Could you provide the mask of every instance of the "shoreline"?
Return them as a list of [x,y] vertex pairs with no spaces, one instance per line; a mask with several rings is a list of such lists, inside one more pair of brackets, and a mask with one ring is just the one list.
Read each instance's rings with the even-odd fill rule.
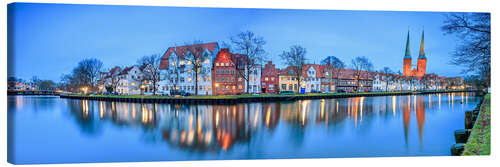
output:
[[464,145],[464,150],[461,156],[478,155],[490,155],[491,151],[491,94],[487,94],[484,99],[484,100],[479,109],[478,117],[475,122],[469,137],[467,141]]
[[290,101],[314,99],[326,99],[339,98],[360,97],[383,96],[399,96],[408,95],[431,94],[444,93],[467,92],[479,92],[475,90],[448,90],[446,91],[423,91],[401,92],[372,92],[350,93],[320,93],[298,94],[282,95],[278,94],[242,95],[231,95],[209,96],[189,96],[183,97],[161,96],[127,95],[129,96],[111,95],[59,95],[60,98],[105,101],[127,102],[144,103],[161,103],[184,104],[231,104],[253,102],[283,101]]

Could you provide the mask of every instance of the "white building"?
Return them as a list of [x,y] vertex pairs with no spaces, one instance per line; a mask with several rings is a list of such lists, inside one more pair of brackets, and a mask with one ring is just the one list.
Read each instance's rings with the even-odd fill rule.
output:
[[[249,92],[247,93],[253,94],[257,94],[261,93],[261,78],[262,70],[261,66],[256,66],[256,68],[251,70],[248,80],[249,84],[248,83],[249,88]],[[245,80],[245,91],[246,89],[246,85],[247,85]]]
[[305,65],[304,65],[302,70],[303,70],[301,85],[302,88],[305,88],[305,92],[308,93],[313,92],[317,92],[321,90],[320,84],[321,86],[321,80],[323,73],[320,65],[312,64],[307,64]]
[[136,95],[141,94],[141,91],[145,93],[145,90],[141,90],[141,85],[146,85],[152,83],[141,83],[143,82],[142,77],[143,74],[139,67],[135,65],[132,66],[128,67],[127,67],[122,70],[119,74],[119,80],[117,86],[117,93],[125,95]]
[[[217,43],[213,42],[214,43],[206,43],[200,44],[171,47],[166,51],[161,60],[160,67],[159,67],[162,74],[159,85],[160,91],[168,94],[173,90],[188,92],[188,93],[195,94],[196,89],[198,89],[198,95],[212,95],[212,71],[214,59],[219,50],[219,47]],[[194,48],[199,48],[203,49],[203,61],[197,77],[193,67],[192,56],[194,55],[188,51]],[[194,88],[196,84],[195,80],[198,80],[198,87]]]

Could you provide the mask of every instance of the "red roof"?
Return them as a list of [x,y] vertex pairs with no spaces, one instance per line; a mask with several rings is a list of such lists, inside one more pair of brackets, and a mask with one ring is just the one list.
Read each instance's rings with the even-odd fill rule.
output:
[[201,47],[208,50],[212,53],[213,53],[217,45],[216,41],[211,43],[206,43],[190,45],[179,46],[173,47],[169,47],[162,57],[161,60],[159,68],[161,69],[165,69],[168,68],[169,64],[169,56],[173,53],[174,53],[182,59],[183,59],[184,54],[187,50],[188,48],[193,47]]
[[[340,71],[340,75],[337,77],[340,79],[355,79],[355,75],[356,71],[352,69],[341,69]],[[366,80],[373,80],[374,78],[374,73],[372,72],[364,71],[360,71],[360,74],[359,79]]]
[[134,66],[132,66],[124,68],[120,74],[121,75],[128,74],[129,71],[133,69]]
[[307,70],[309,70],[311,66],[312,67],[315,69],[316,73],[316,78],[320,78],[324,77],[323,70],[324,70],[324,66],[323,65],[313,64],[304,64],[302,70],[302,74],[303,76],[307,76]]

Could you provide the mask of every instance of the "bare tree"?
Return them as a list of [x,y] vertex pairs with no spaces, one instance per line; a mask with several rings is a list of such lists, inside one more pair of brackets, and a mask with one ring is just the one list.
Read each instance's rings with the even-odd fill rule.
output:
[[380,76],[383,81],[385,81],[386,85],[386,89],[384,90],[388,91],[388,86],[390,81],[392,82],[393,75],[391,74],[395,73],[388,67],[384,67],[380,72],[383,74],[381,75]]
[[192,73],[194,77],[195,87],[195,95],[198,95],[198,82],[200,82],[200,78],[207,74],[209,70],[204,70],[203,67],[203,63],[208,57],[209,59],[209,54],[208,54],[203,46],[201,41],[196,41],[192,43],[194,44],[187,44],[185,47],[186,50],[182,52],[184,58],[187,62],[186,68],[191,69]]
[[158,84],[160,81],[160,70],[159,68],[161,60],[161,56],[158,54],[153,54],[149,56],[145,56],[141,58],[137,61],[138,64],[142,70],[143,74],[143,77],[141,77],[143,81],[150,81],[151,83],[150,87],[151,86],[153,93],[155,96],[158,89]]
[[452,13],[447,15],[443,26],[441,27],[445,34],[452,34],[462,40],[461,44],[457,46],[450,63],[459,66],[466,68],[461,72],[465,74],[470,73],[475,73],[479,75],[481,79],[485,81],[483,86],[490,87],[491,71],[491,38],[490,13]]
[[110,74],[110,84],[111,92],[117,92],[117,87],[121,80],[123,80],[123,77],[122,76],[118,74],[119,72],[117,74]]
[[363,56],[364,57],[357,57],[353,59],[352,58],[351,64],[354,71],[356,86],[357,84],[356,91],[359,84],[359,80],[363,77],[368,78],[370,74],[371,71],[373,71],[373,65],[369,60],[369,59]]
[[[266,51],[262,48],[266,43],[263,37],[256,36],[253,32],[249,31],[244,31],[246,32],[241,32],[235,36],[230,38],[232,46],[230,44],[228,48],[231,48],[238,53],[242,54],[247,56],[246,61],[238,61],[234,62],[237,70],[236,70],[240,75],[246,82],[246,93],[250,92],[249,91],[249,84],[251,72],[259,68],[264,58],[263,57]],[[228,44],[223,43],[227,46]]]
[[93,58],[89,58],[91,59],[85,59],[79,62],[77,67],[74,68],[71,75],[72,83],[73,86],[77,86],[79,87],[83,86],[87,87],[91,91],[95,91],[97,87],[97,82],[99,79],[99,75],[102,69],[103,64],[100,60]]
[[333,70],[335,74],[333,75],[335,75],[336,85],[338,85],[338,81],[341,73],[342,71],[346,66],[344,62],[338,58],[334,56],[330,56],[321,61],[321,64],[325,64],[330,63],[334,69]]
[[172,85],[174,90],[178,89],[177,88],[177,86],[180,80],[181,74],[182,74],[187,71],[185,65],[182,66],[178,64],[180,63],[175,63],[172,68],[171,68],[161,75],[165,76],[164,77],[164,79],[169,81]]
[[301,84],[302,78],[301,78],[303,67],[306,61],[306,60],[305,56],[307,52],[306,49],[301,46],[297,45],[293,45],[295,46],[291,46],[289,51],[283,51],[283,52],[280,56],[285,62],[286,65],[290,67],[293,71],[297,81],[297,87],[298,85],[297,93],[299,92]]

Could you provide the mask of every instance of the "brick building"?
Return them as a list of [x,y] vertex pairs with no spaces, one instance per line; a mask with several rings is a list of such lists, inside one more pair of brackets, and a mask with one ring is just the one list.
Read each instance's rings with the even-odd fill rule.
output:
[[238,72],[235,65],[235,61],[241,61],[244,55],[234,54],[230,53],[227,48],[222,48],[216,56],[214,60],[212,71],[213,80],[212,81],[213,88],[212,95],[230,95],[243,94],[245,91],[245,81]]
[[279,71],[271,61],[267,61],[269,62],[264,66],[263,70],[262,68],[261,83],[262,93],[277,93],[279,81],[278,75]]

